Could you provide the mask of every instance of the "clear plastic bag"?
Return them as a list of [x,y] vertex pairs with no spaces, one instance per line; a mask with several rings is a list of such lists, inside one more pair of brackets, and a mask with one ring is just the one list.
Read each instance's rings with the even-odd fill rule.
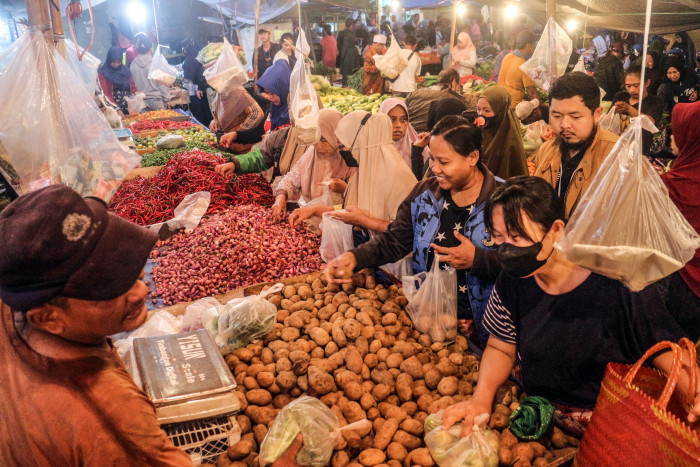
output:
[[[84,53],[81,61],[78,58],[75,45],[70,39],[64,39],[62,48],[65,52],[64,57],[68,64],[72,67],[74,71],[82,80],[90,94],[94,94],[97,84],[98,69],[101,63],[101,61],[93,55],[88,52]],[[78,46],[78,50],[82,53],[84,49]],[[58,49],[61,42],[56,45]]]
[[170,231],[173,232],[182,228],[189,232],[199,225],[199,223],[209,207],[211,200],[211,196],[210,192],[204,191],[186,195],[174,210],[174,217],[166,222],[151,225],[149,228],[156,231],[160,231],[163,226],[167,225]]
[[617,135],[621,135],[621,120],[620,115],[616,113],[614,106],[611,106],[610,110],[604,115],[600,118],[599,122],[599,126]]
[[145,98],[145,94],[139,91],[129,96],[124,96],[127,103],[127,109],[130,115],[136,115],[142,112],[146,109]]
[[154,53],[149,71],[148,78],[155,81],[160,84],[167,86],[173,85],[176,79],[177,71],[175,67],[169,64],[160,49],[160,45],[159,44]]
[[297,138],[303,144],[314,144],[320,140],[319,110],[318,98],[317,94],[307,72],[305,58],[309,54],[310,48],[303,31],[304,30],[300,30],[296,45],[297,51],[295,52],[297,60],[290,76],[290,92],[291,96],[290,107],[295,126],[297,129]]
[[367,420],[363,420],[341,427],[334,413],[320,400],[309,396],[302,396],[288,404],[280,411],[260,446],[259,462],[261,467],[271,464],[286,452],[300,431],[303,436],[303,444],[296,458],[298,465],[306,467],[323,467],[329,464],[335,446],[341,435],[341,431],[351,429],[360,429],[372,423]]
[[565,73],[572,52],[573,44],[571,39],[565,30],[557,24],[553,17],[550,17],[546,25],[532,57],[520,67],[533,81],[545,91],[548,92],[556,79]]
[[410,315],[416,329],[420,332],[429,334],[433,342],[453,341],[457,333],[457,283],[456,270],[450,267],[442,269],[439,262],[439,255],[436,254],[430,271],[411,276],[403,276],[402,281],[404,293],[408,300],[406,310]]
[[442,426],[442,417],[444,409],[426,418],[424,425],[425,434],[425,442],[433,458],[439,467],[499,467],[499,438],[496,432],[484,429],[489,418],[489,414],[484,413],[475,418],[472,433],[461,439],[462,424],[453,425],[449,430],[444,430]]
[[320,250],[321,258],[327,263],[353,248],[352,227],[353,226],[331,216],[330,213],[324,213],[322,217],[321,229],[322,231]]
[[206,297],[196,301],[187,307],[182,320],[182,332],[187,332],[205,328],[204,316],[206,311],[211,308],[220,306],[221,304],[216,298],[210,297]]
[[164,149],[175,149],[180,148],[185,146],[186,140],[184,136],[180,135],[172,134],[167,135],[162,137],[157,140],[156,145],[157,149],[161,150]]
[[215,64],[203,72],[204,76],[211,87],[219,93],[226,93],[245,84],[248,80],[247,75],[231,44],[224,37],[224,43],[222,51]]
[[206,328],[210,331],[223,354],[226,355],[237,348],[243,347],[252,341],[263,337],[273,330],[276,320],[277,308],[265,298],[269,295],[281,291],[284,285],[279,283],[258,295],[234,299],[224,305],[206,310],[203,319]]
[[391,39],[391,43],[384,55],[375,55],[374,58],[376,67],[380,71],[382,75],[392,80],[398,77],[401,72],[408,66],[408,62],[401,52],[401,49],[392,33]]
[[24,194],[54,183],[63,183],[84,196],[96,196],[108,202],[121,181],[140,161],[140,156],[122,146],[94,100],[94,95],[87,92],[82,80],[40,33],[27,31],[5,53],[11,58],[7,69],[0,79],[0,93],[4,98],[0,111],[0,159],[5,159],[17,174],[20,182],[14,187]]
[[671,200],[667,189],[641,151],[641,134],[643,128],[653,132],[658,131],[646,116],[632,119],[631,125],[618,141],[599,169],[597,174],[568,222],[564,234],[555,246],[567,259],[589,270],[620,281],[633,291],[639,291],[654,282],[680,269],[694,256],[696,249],[700,247],[700,238]]
[[158,310],[142,325],[131,333],[120,334],[118,339],[115,338],[114,345],[121,356],[124,356],[133,346],[133,340],[137,338],[149,337],[153,337],[176,334],[181,332],[181,327],[182,317],[176,317],[170,313],[164,310]]

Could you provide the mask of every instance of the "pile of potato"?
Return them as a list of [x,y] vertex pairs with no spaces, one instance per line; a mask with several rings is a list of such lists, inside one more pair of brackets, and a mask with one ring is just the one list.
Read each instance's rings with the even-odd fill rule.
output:
[[[458,334],[453,344],[433,343],[428,335],[415,330],[404,308],[408,301],[399,288],[376,285],[372,275],[355,274],[353,284],[329,285],[317,274],[307,276],[306,282],[286,286],[281,293],[269,296],[268,300],[278,307],[276,328],[265,339],[236,350],[227,357],[227,362],[236,379],[242,407],[237,419],[242,431],[242,439],[217,459],[217,467],[249,467],[257,464],[257,450],[280,409],[303,393],[317,397],[334,412],[341,426],[367,418],[373,425],[362,431],[343,430],[343,440],[336,446],[331,462],[332,467],[380,466],[385,467],[420,466],[429,467],[435,464],[423,440],[424,422],[428,415],[471,397],[479,372],[479,359],[468,351],[467,340]],[[500,433],[502,465],[526,466],[547,464],[556,458],[568,454],[578,442],[558,431],[546,442],[552,450],[539,443],[520,443],[508,429],[510,412],[518,406],[519,390],[513,385],[503,385],[497,395],[497,403],[490,425]]]

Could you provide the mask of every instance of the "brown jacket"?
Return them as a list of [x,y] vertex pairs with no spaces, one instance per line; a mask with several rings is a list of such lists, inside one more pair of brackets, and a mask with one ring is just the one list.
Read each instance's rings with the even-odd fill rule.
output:
[[[575,172],[566,194],[565,203],[565,214],[568,219],[591,184],[601,165],[619,138],[618,136],[602,128],[598,127],[596,135],[591,145],[585,153]],[[535,163],[536,169],[533,175],[547,181],[552,187],[556,188],[562,157],[558,138],[547,142],[542,145],[535,157]]]
[[192,462],[188,455],[174,446],[157,422],[154,406],[142,390],[136,386],[114,348],[96,349],[86,346],[84,357],[64,360],[51,358],[39,354],[29,347],[15,329],[12,310],[0,301],[0,398],[3,402],[0,409],[0,466],[48,466],[57,467],[86,466],[191,466]]

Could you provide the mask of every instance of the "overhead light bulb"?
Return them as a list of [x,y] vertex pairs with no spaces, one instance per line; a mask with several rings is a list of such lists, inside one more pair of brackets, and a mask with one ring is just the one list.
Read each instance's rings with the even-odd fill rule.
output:
[[569,32],[571,32],[575,31],[578,27],[578,23],[577,21],[572,19],[567,22],[566,27]]
[[401,7],[399,1],[395,0],[392,3],[392,10],[395,11],[399,11]]
[[127,12],[130,19],[136,22],[143,24],[146,20],[146,18],[148,11],[142,3],[134,1],[130,3],[127,7]]
[[467,6],[464,4],[459,4],[458,9],[457,7],[457,12],[459,16],[463,16],[466,14],[467,10]]
[[510,18],[508,19],[515,18],[518,14],[519,10],[517,6],[514,4],[509,4],[505,9],[505,14],[506,18]]

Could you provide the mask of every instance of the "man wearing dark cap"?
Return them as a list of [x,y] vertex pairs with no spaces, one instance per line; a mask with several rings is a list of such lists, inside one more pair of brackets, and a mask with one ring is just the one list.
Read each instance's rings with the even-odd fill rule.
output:
[[537,41],[537,36],[529,30],[523,30],[518,35],[516,41],[516,50],[504,57],[502,61],[498,78],[498,84],[506,89],[511,97],[511,108],[515,108],[518,104],[524,100],[533,100],[539,97],[537,91],[535,82],[524,72],[520,68],[531,56],[535,49]]
[[103,201],[90,198],[84,199],[65,185],[54,185],[21,197],[7,207],[0,215],[0,395],[3,402],[0,415],[0,465],[64,466],[81,465],[110,465],[133,466],[157,465],[180,466],[191,465],[190,458],[172,444],[157,422],[154,407],[147,397],[133,382],[107,336],[136,329],[146,320],[145,298],[147,293],[142,270],[157,237],[154,233],[109,213]]
[[599,87],[605,91],[605,95],[602,100],[607,101],[611,101],[617,92],[621,90],[624,80],[624,70],[622,62],[624,54],[624,50],[621,43],[615,42],[608,50],[604,56],[600,59],[595,68],[594,77]]
[[270,31],[265,27],[263,27],[258,30],[259,37],[262,43],[258,48],[258,72],[257,76],[261,77],[268,68],[272,65],[274,57],[281,49],[280,43],[272,43],[270,39],[271,35]]

